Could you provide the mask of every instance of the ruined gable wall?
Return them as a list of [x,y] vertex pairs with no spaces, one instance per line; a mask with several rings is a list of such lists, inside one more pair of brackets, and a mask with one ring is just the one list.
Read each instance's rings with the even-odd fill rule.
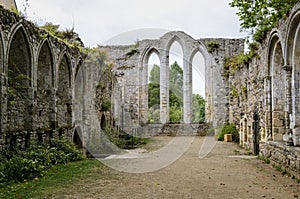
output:
[[[147,86],[147,82],[145,82],[145,71],[142,69],[146,66],[142,58],[145,52],[151,52],[154,48],[161,56],[166,50],[162,47],[162,43],[169,41],[166,39],[164,40],[143,40],[135,44],[127,46],[101,46],[100,48],[107,50],[109,57],[109,62],[112,62],[113,66],[113,72],[117,79],[117,83],[113,91],[113,110],[117,125],[122,126],[122,113],[124,116],[124,128],[129,132],[143,124],[147,117],[142,115],[147,114],[147,97],[143,101],[144,96],[145,89]],[[201,42],[203,46],[208,50],[211,42],[217,42],[219,47],[212,49],[208,56],[213,58],[207,67],[206,72],[206,89],[207,121],[214,126],[218,126],[228,121],[228,83],[226,79],[223,75],[223,66],[225,57],[226,57],[236,54],[244,50],[244,39],[201,39],[196,42]],[[184,44],[189,48],[194,45]]]

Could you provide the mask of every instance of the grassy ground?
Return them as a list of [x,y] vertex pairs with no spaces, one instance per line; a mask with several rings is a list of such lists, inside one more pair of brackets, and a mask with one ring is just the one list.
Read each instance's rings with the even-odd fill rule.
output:
[[[55,166],[47,171],[47,173],[42,178],[27,182],[21,183],[16,183],[3,186],[0,187],[0,198],[6,199],[7,198],[20,198],[24,199],[29,198],[46,198],[55,196],[54,193],[65,192],[69,190],[74,184],[79,182],[84,183],[85,180],[91,181],[94,179],[109,178],[113,177],[111,170],[96,160],[85,160],[77,162],[69,163],[65,165],[61,165]],[[105,175],[101,174],[105,173]]]

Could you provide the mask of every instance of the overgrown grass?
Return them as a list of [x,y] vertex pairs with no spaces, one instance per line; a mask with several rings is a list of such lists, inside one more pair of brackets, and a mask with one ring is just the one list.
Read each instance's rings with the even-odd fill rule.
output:
[[110,128],[108,127],[104,129],[104,133],[107,135],[109,140],[120,148],[123,149],[131,149],[136,148],[143,145],[147,144],[149,142],[149,138],[147,138],[137,137],[129,134],[124,131],[115,129],[116,128]]
[[[3,186],[0,187],[0,198],[6,199],[13,198],[20,198],[24,199],[29,198],[50,198],[54,197],[58,193],[64,193],[68,191],[73,185],[84,181],[88,178],[88,180],[94,180],[103,178],[107,178],[109,173],[109,169],[97,160],[81,160],[83,161],[74,162],[63,165],[57,165],[48,170],[44,177],[40,179],[36,178],[37,179],[31,181],[20,183],[16,183]],[[107,174],[104,177],[103,173]]]
[[260,160],[264,161],[267,165],[268,164],[270,163],[270,159],[264,156],[258,156],[257,158]]

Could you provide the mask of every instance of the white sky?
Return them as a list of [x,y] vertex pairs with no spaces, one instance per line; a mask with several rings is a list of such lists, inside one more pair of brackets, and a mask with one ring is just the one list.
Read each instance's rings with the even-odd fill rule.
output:
[[[231,0],[125,0],[28,0],[29,4],[26,12],[30,20],[42,25],[46,22],[51,22],[55,24],[60,24],[61,29],[72,28],[73,26],[87,47],[92,47],[107,44],[131,44],[138,40],[147,39],[157,39],[166,32],[176,30],[182,30],[196,39],[203,38],[211,38],[216,37],[229,38],[244,37],[245,34],[240,33],[239,21],[234,9],[228,5]],[[194,72],[193,77],[193,90],[198,93],[204,96],[204,76],[202,73],[203,69],[201,55],[194,58],[193,67]],[[24,12],[25,0],[16,0],[19,11]],[[174,58],[170,57],[170,65],[176,60],[181,64],[183,59]]]
[[[234,10],[227,4],[232,0],[125,0],[33,0],[29,0],[29,7],[27,10],[28,16],[34,21],[41,23],[48,21],[56,24],[60,24],[63,29],[75,27],[75,31],[79,33],[86,46],[92,47],[101,44],[119,34],[137,29],[150,28],[169,30],[182,30],[196,39],[206,37],[243,37],[239,30],[239,22]],[[24,11],[24,4],[25,0],[16,0],[19,11]],[[143,38],[131,38],[134,40]]]

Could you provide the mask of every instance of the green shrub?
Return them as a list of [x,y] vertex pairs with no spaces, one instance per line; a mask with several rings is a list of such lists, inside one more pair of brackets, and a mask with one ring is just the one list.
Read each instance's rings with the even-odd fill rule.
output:
[[67,163],[71,161],[75,161],[84,159],[84,155],[82,150],[77,149],[75,145],[71,142],[67,140],[64,139],[60,140],[51,140],[49,145],[46,145],[38,143],[32,143],[28,149],[24,151],[16,151],[13,156],[9,157],[2,157],[0,164],[0,183],[21,182],[25,180],[30,180],[42,176],[46,169],[54,165]]
[[7,182],[21,182],[25,180],[29,180],[33,179],[42,175],[44,171],[44,167],[36,162],[32,160],[24,158],[19,156],[16,156],[9,160],[8,160],[1,164],[0,168],[2,168],[0,180],[1,180],[0,183]]
[[78,149],[76,145],[69,141],[65,139],[61,139],[59,140],[53,139],[52,141],[51,139],[50,145],[52,148],[56,148],[57,150],[62,152],[68,156],[70,162],[71,161],[76,161],[84,159],[84,156],[82,150]]
[[232,138],[234,142],[239,142],[239,133],[237,129],[236,128],[235,124],[224,124],[226,125],[222,126],[221,130],[218,135],[217,138],[220,141],[224,141],[224,135],[227,134],[232,134]]

